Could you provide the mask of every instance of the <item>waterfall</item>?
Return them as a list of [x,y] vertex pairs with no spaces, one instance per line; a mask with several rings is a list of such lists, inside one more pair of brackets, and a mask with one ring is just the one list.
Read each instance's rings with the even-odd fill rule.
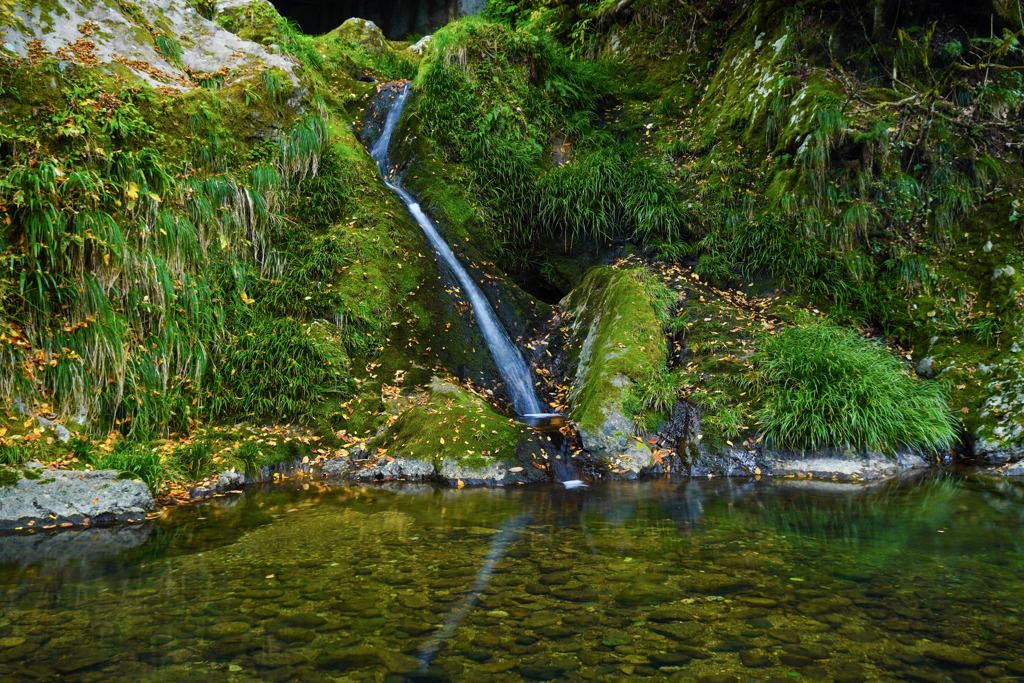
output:
[[529,368],[497,318],[486,298],[441,236],[434,225],[411,195],[391,178],[388,152],[392,135],[404,108],[410,89],[408,84],[404,84],[389,109],[383,130],[370,152],[385,183],[396,193],[423,231],[436,254],[455,276],[469,300],[477,322],[498,370],[504,380],[514,407],[520,415],[530,417],[546,415],[536,397]]

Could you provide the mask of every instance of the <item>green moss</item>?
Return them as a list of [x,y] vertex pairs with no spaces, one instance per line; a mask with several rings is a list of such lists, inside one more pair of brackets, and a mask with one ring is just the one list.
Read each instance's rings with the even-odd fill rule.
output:
[[590,270],[581,283],[562,303],[562,307],[570,318],[573,334],[571,365],[577,368],[569,399],[572,419],[585,430],[598,430],[624,400],[623,391],[629,383],[642,381],[653,371],[663,368],[667,360],[661,322],[644,286],[646,278],[639,270],[598,267]]
[[532,439],[532,432],[519,423],[496,412],[486,401],[456,385],[434,380],[426,396],[415,406],[404,411],[387,428],[383,434],[367,442],[367,449],[374,452],[431,462],[439,467],[447,459],[469,468],[482,468],[494,463],[514,463],[522,451],[531,449],[539,455],[540,448]]
[[0,487],[12,487],[16,485],[21,478],[21,474],[18,470],[0,465]]

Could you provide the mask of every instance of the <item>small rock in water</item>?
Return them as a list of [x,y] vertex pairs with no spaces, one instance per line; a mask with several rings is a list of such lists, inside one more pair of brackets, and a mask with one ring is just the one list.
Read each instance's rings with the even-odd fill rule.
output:
[[935,643],[923,649],[923,654],[927,657],[948,665],[968,667],[978,667],[985,663],[985,657],[967,649],[938,643]]

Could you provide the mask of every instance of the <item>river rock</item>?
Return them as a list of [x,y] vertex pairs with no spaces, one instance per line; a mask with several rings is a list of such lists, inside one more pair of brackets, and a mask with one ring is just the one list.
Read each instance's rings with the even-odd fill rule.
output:
[[341,670],[367,667],[381,664],[381,653],[379,648],[367,645],[359,645],[330,651],[321,654],[316,657],[315,663],[318,668],[330,670],[335,669]]
[[720,573],[709,573],[695,572],[685,577],[683,584],[688,591],[709,595],[718,595],[732,593],[750,586],[750,582],[742,577]]
[[768,630],[767,635],[784,643],[788,643],[793,644],[801,642],[801,638],[798,632],[793,629],[783,628],[776,628]]
[[826,659],[830,657],[830,653],[827,648],[819,644],[814,643],[798,644],[790,644],[783,647],[784,651],[790,654],[811,659]]
[[433,464],[425,461],[398,457],[399,458],[382,458],[370,467],[353,471],[350,476],[357,481],[402,480],[420,481],[433,479],[437,473]]
[[28,463],[23,470],[0,469],[16,473],[18,479],[14,483],[0,486],[0,529],[37,528],[54,525],[73,524],[94,524],[144,521],[147,513],[155,509],[154,499],[146,485],[141,481],[124,477],[114,470],[88,471],[60,470],[45,469],[40,463]]
[[689,663],[693,658],[683,652],[656,652],[650,654],[648,657],[652,665],[657,668],[666,667],[673,667],[684,666]]
[[291,652],[280,652],[268,653],[264,652],[253,656],[253,660],[256,665],[264,668],[273,669],[295,666],[303,663],[307,660],[302,654]]
[[922,654],[929,658],[949,665],[965,667],[977,667],[983,665],[987,660],[981,655],[965,648],[939,643],[932,643],[922,649]]
[[704,631],[704,627],[698,623],[692,622],[676,622],[672,623],[651,624],[648,626],[649,630],[677,641],[687,642],[692,641],[700,637]]
[[678,596],[677,591],[667,586],[652,584],[632,585],[624,588],[614,594],[614,600],[619,604],[625,606],[632,606],[655,605],[671,601]]
[[771,661],[768,655],[762,651],[758,650],[748,650],[740,652],[739,658],[745,667],[754,668],[769,666]]

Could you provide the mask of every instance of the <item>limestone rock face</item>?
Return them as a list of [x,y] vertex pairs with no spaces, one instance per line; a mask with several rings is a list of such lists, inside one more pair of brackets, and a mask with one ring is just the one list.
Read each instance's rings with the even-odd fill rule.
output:
[[[113,73],[128,74],[154,86],[180,91],[201,87],[185,69],[202,74],[225,73],[227,81],[251,77],[253,70],[277,67],[284,69],[297,85],[293,70],[296,65],[289,57],[269,51],[265,46],[243,40],[202,16],[188,3],[169,0],[136,0],[131,6],[110,0],[68,0],[57,3],[28,0],[19,5],[18,13],[24,25],[24,32],[9,28],[4,38],[7,48],[22,57],[42,50],[70,63],[93,67],[99,66]],[[157,37],[173,40],[180,48],[180,57],[162,54],[157,45]]]
[[144,482],[124,478],[113,470],[92,471],[48,470],[38,463],[29,463],[22,472],[15,471],[16,481],[0,485],[0,529],[27,528],[39,528],[50,525],[93,523],[111,523],[121,521],[143,521],[147,513],[155,509],[154,499]]

